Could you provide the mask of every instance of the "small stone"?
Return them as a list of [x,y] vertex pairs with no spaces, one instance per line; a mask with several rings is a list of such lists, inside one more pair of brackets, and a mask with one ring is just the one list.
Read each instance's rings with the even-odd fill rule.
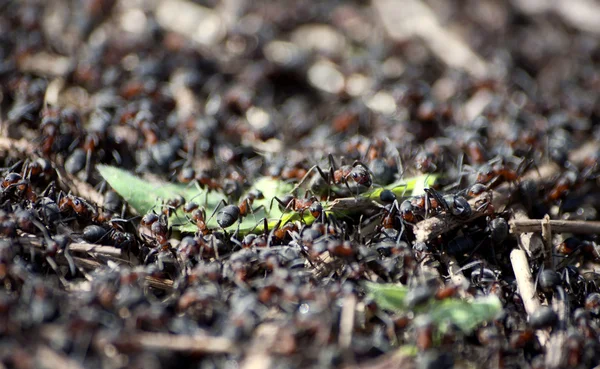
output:
[[345,82],[344,77],[341,72],[337,70],[336,65],[330,62],[322,60],[324,61],[318,61],[309,68],[308,73],[308,77],[309,81],[314,87],[323,91],[335,94],[339,93],[343,90]]

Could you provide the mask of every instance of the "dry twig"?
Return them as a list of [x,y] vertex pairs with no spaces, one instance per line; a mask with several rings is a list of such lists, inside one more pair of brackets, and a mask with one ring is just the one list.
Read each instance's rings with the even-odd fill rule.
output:
[[63,354],[60,354],[55,351],[44,345],[37,346],[35,353],[35,357],[36,367],[40,368],[49,369],[82,369],[83,366]]
[[552,268],[554,271],[554,266],[552,254],[553,249],[552,242],[552,231],[550,223],[550,218],[547,213],[542,220],[542,238],[544,242],[543,254],[544,256],[544,266],[548,268]]
[[[459,226],[485,215],[485,209],[477,210],[477,204],[490,198],[495,211],[503,211],[508,203],[515,186],[511,183],[505,182],[492,191],[483,194],[469,201],[473,212],[469,219],[463,220],[443,214],[424,220],[416,224],[413,230],[416,238],[416,242],[427,242]],[[539,183],[548,181],[560,173],[561,168],[554,163],[549,163],[542,166],[537,170],[533,169],[524,174],[520,180],[531,180]],[[597,149],[597,142],[590,141],[574,152],[570,153],[569,158],[572,163],[576,165],[583,161],[592,151]]]
[[350,346],[352,338],[352,332],[354,328],[354,321],[357,299],[355,295],[351,294],[344,298],[342,311],[340,321],[340,328],[338,340],[339,344],[342,349],[348,349]]
[[[510,258],[513,269],[519,290],[525,309],[529,317],[540,307],[540,303],[537,297],[535,290],[532,276],[526,254],[523,250],[513,249],[510,254]],[[542,346],[545,346],[548,341],[549,335],[547,331],[537,331],[537,336]]]
[[[90,185],[67,172],[64,168],[58,165],[54,165],[61,180],[67,187],[71,191],[76,195],[84,198],[96,204],[104,204],[104,197]],[[7,151],[17,157],[22,157],[24,155],[31,159],[34,159],[40,157],[31,143],[25,139],[17,140],[5,137],[0,137],[0,151]]]
[[238,352],[236,344],[228,338],[203,335],[177,335],[161,333],[137,333],[139,334],[127,335],[120,338],[114,343],[117,348],[136,346],[145,350],[152,351],[167,351],[212,354],[233,354]]
[[523,232],[517,233],[512,226],[517,223],[526,222],[530,220],[528,217],[524,207],[520,204],[511,205],[512,214],[509,223],[510,232],[516,234],[519,246],[523,250],[527,253],[528,257],[534,257],[539,255],[543,250],[543,243],[539,234],[530,232]]
[[[558,233],[592,234],[600,234],[600,222],[596,221],[583,221],[561,220],[549,220],[548,223],[551,227],[553,232]],[[542,232],[544,219],[516,219],[509,222],[510,228],[510,232],[514,234],[518,234],[532,232]]]
[[374,0],[373,3],[380,16],[389,35],[396,40],[402,41],[416,36],[424,40],[431,51],[446,64],[452,67],[462,69],[477,78],[484,78],[489,76],[490,66],[458,36],[440,24],[432,9],[421,0]]

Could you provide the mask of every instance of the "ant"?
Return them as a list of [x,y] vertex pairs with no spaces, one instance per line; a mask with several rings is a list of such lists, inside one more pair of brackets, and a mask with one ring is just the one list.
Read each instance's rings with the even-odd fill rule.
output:
[[528,162],[524,157],[514,170],[507,162],[506,158],[501,157],[497,157],[480,166],[476,173],[476,183],[488,184],[488,186],[504,181],[512,183],[517,181],[528,167],[533,163],[532,161]]
[[205,235],[209,234],[210,230],[207,225],[206,212],[204,208],[200,208],[196,205],[197,206],[189,206],[185,205],[188,206],[184,209],[187,213],[191,213],[191,219],[196,225],[200,234]]
[[304,223],[304,213],[307,209],[315,219],[321,219],[324,213],[322,205],[315,196],[308,197],[309,191],[307,191],[303,199],[290,195],[286,196],[283,200],[281,200],[275,196],[271,199],[269,210],[272,209],[273,201],[277,201],[283,208],[283,211],[290,209],[293,211],[298,212],[300,216],[300,220]]
[[178,209],[186,203],[184,197],[180,195],[177,196],[169,199],[168,199],[164,202],[163,206],[162,213],[169,217],[175,213]]
[[[253,209],[252,206],[255,200],[260,200],[265,198],[261,191],[254,189],[249,192],[246,197],[242,199],[239,205],[227,205],[226,200],[221,200],[215,208],[211,217],[217,212],[217,222],[222,229],[229,227],[239,220],[251,213],[265,207],[261,205]],[[221,205],[225,205],[224,207],[220,209]]]
[[326,186],[329,198],[331,194],[331,186],[344,184],[351,193],[352,191],[349,182],[349,178],[353,180],[356,184],[357,195],[359,194],[361,185],[367,188],[373,186],[371,170],[363,163],[357,160],[351,165],[343,165],[338,168],[332,154],[329,154],[328,157],[330,168],[327,172],[323,171],[320,166],[316,165],[310,168],[304,177],[296,186],[292,192],[294,192],[305,180],[310,173],[315,169],[319,172],[320,178],[326,182]]
[[23,198],[32,202],[35,202],[37,199],[37,195],[33,190],[29,179],[23,177],[19,174],[15,172],[10,172],[5,176],[0,185],[4,193],[8,194],[10,190],[15,189],[15,195]]
[[562,173],[560,177],[556,180],[554,186],[550,190],[546,196],[548,201],[556,201],[564,199],[569,192],[573,190],[579,183],[579,179],[577,173],[571,171],[567,171]]
[[60,198],[58,202],[59,210],[62,212],[66,212],[70,210],[78,216],[83,218],[87,217],[91,214],[95,213],[91,205],[90,205],[81,198],[71,195],[67,195],[67,196]]

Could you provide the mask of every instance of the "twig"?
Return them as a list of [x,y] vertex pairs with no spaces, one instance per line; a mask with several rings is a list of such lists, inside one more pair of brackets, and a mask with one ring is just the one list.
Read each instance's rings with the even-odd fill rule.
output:
[[[596,221],[585,221],[563,220],[549,220],[548,223],[551,227],[553,232],[558,233],[590,234],[600,234],[600,222]],[[510,228],[510,232],[514,234],[518,234],[530,232],[542,232],[544,219],[538,219],[516,220],[517,219],[509,221]]]
[[600,5],[592,0],[558,0],[554,1],[538,0],[512,0],[512,3],[521,11],[529,15],[533,15],[552,10],[562,17],[564,21],[573,27],[583,31],[596,34],[600,34],[600,24],[598,20],[600,17]]
[[[517,233],[518,246],[527,253],[528,257],[537,257],[544,248],[542,240],[539,234],[530,232]],[[512,225],[519,222],[525,222],[530,220],[528,217],[524,207],[520,204],[516,204],[511,207],[512,213],[509,223],[511,232],[515,233]]]
[[47,77],[62,77],[67,74],[72,64],[71,58],[55,54],[51,54],[44,51],[24,57],[18,64],[18,68],[23,72],[33,73],[39,75]]
[[229,339],[224,337],[217,337],[205,335],[177,335],[162,333],[137,333],[139,334],[127,335],[119,338],[114,344],[118,349],[132,346],[151,351],[167,351],[214,354],[232,354],[238,352],[237,345]]
[[[540,307],[540,303],[537,297],[535,290],[532,276],[526,254],[523,250],[513,249],[510,254],[511,265],[512,265],[520,295],[529,318]],[[549,337],[548,332],[542,331],[537,331],[537,335],[541,345],[545,347]]]
[[[66,171],[62,166],[54,165],[55,168],[61,180],[66,184],[68,189],[78,196],[82,197],[96,204],[100,205],[104,203],[104,196],[98,192],[90,185],[86,182],[80,180]],[[17,140],[5,137],[0,137],[0,150],[7,151],[14,154],[19,157],[26,156],[32,159],[40,157],[31,143],[25,139]]]
[[380,16],[388,34],[396,40],[403,41],[416,36],[424,40],[431,51],[445,63],[451,67],[462,69],[477,78],[484,78],[489,75],[490,67],[483,58],[471,49],[460,37],[441,25],[430,7],[420,0],[374,0],[373,3]]
[[471,216],[467,219],[461,219],[457,217],[452,217],[444,215],[440,215],[421,221],[414,226],[413,231],[417,242],[427,242],[451,230],[464,224],[486,215],[486,209],[478,209],[482,203],[487,202],[491,203],[495,208],[503,206],[507,203],[508,195],[507,188],[502,191],[490,191],[468,201],[473,210]]
[[[172,289],[174,282],[168,279],[161,279],[150,276],[145,276],[145,280],[148,284],[150,286],[157,289],[168,291]],[[78,257],[72,257],[73,260],[76,266],[82,269],[87,271],[99,269],[106,265],[96,261]],[[67,261],[62,254],[57,256],[57,262],[62,265],[68,265]],[[125,262],[124,260],[121,261]]]
[[154,10],[157,21],[162,27],[170,31],[178,33],[192,41],[199,46],[209,46],[214,45],[221,41],[226,33],[226,25],[220,14],[212,9],[194,3],[190,1],[178,0],[164,1],[158,2]]
[[73,252],[84,252],[92,254],[99,254],[108,255],[116,257],[121,257],[121,249],[112,246],[108,246],[98,245],[86,243],[73,243],[69,245],[69,250]]
[[543,254],[544,256],[544,266],[553,270],[555,269],[553,259],[552,253],[553,249],[552,242],[552,229],[550,223],[550,218],[547,213],[542,220],[542,238],[544,242]]
[[546,351],[545,362],[545,367],[549,369],[565,368],[566,366],[567,355],[565,355],[566,331],[562,330],[553,333],[549,340],[548,346]]
[[357,302],[356,295],[350,294],[344,298],[340,321],[339,334],[338,340],[340,347],[344,350],[349,348],[351,343],[354,324],[355,311]]
[[[98,245],[86,243],[71,243],[68,247],[69,250],[75,252],[86,252],[92,254],[105,255],[117,258],[121,258],[121,249],[112,246],[108,246]],[[41,238],[35,237],[18,237],[16,240],[18,243],[24,246],[32,246],[38,248],[43,248],[43,242]]]
[[40,368],[49,369],[83,369],[83,366],[77,362],[69,358],[63,354],[58,353],[43,344],[37,347],[35,354],[36,363],[36,367]]
[[463,298],[467,296],[466,291],[470,284],[464,275],[460,266],[455,258],[451,256],[446,253],[443,253],[440,258],[442,263],[446,265],[449,273],[450,279],[454,285],[459,286],[459,296]]
[[[416,242],[427,242],[459,226],[485,215],[485,209],[477,211],[477,202],[482,201],[491,196],[492,203],[496,211],[503,211],[507,204],[510,196],[514,189],[514,184],[505,182],[489,193],[485,193],[469,201],[469,203],[474,211],[469,219],[463,220],[443,214],[422,221],[416,224],[413,230],[416,238]],[[521,180],[531,180],[538,183],[550,180],[560,172],[561,168],[552,162],[541,166],[538,171],[534,169],[529,171],[522,176]],[[572,163],[576,165],[581,162],[591,153],[597,149],[598,142],[590,141],[574,152],[570,153],[569,158]]]

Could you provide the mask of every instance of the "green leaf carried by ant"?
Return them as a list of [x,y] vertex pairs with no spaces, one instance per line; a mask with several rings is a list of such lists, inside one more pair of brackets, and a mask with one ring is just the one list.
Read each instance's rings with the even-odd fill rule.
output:
[[[140,214],[144,214],[154,209],[158,212],[163,203],[167,200],[181,196],[188,201],[193,200],[203,206],[210,219],[206,222],[209,228],[219,228],[215,216],[209,217],[221,208],[226,197],[221,192],[204,190],[195,186],[170,183],[152,183],[134,175],[127,171],[111,166],[99,165],[98,168],[101,175],[111,186],[120,195]],[[269,230],[292,221],[300,220],[300,215],[293,212],[283,213],[280,207],[276,202],[271,208],[271,201],[275,196],[282,197],[290,192],[294,186],[290,183],[266,177],[258,180],[252,188],[260,191],[265,195],[265,199],[256,199],[252,205],[253,211],[240,222],[227,228],[227,231],[232,232],[238,231],[242,234],[253,232],[259,233],[264,231],[264,223],[262,219],[267,218]],[[197,232],[197,226],[188,220],[179,208],[169,217],[169,224],[173,225],[176,230],[183,232]],[[310,213],[306,212],[303,217],[306,222],[311,223],[315,220]]]
[[[246,198],[247,194],[254,191],[259,191],[264,195],[264,199],[255,199],[252,204],[252,211],[240,221],[226,228],[228,232],[232,233],[236,232],[241,235],[249,233],[260,233],[265,231],[264,226],[264,219],[267,219],[268,231],[292,221],[299,221],[301,215],[288,209],[284,214],[282,207],[276,202],[272,200],[276,197],[281,198],[289,193],[293,188],[293,184],[268,177],[262,177],[256,181],[254,185],[241,198]],[[197,229],[195,224],[188,222],[178,227],[178,230],[182,232],[195,232]],[[308,211],[303,214],[304,222],[311,224],[315,219]],[[212,228],[219,228],[214,216],[207,225]],[[215,207],[206,210],[209,215],[215,212]]]
[[[432,297],[428,302],[414,309],[415,316],[428,316],[435,324],[440,332],[444,332],[450,324],[457,327],[466,334],[471,333],[479,325],[497,318],[502,310],[502,303],[496,296],[490,295],[489,296],[479,297],[472,300],[466,300],[458,298],[450,298],[439,300]],[[398,313],[409,312],[409,308],[406,303],[406,296],[409,290],[408,287],[394,284],[380,284],[366,281],[364,285],[369,295],[377,304],[382,309]]]
[[376,188],[361,194],[356,197],[347,197],[334,199],[326,204],[325,208],[336,213],[349,214],[363,213],[367,211],[374,210],[381,207],[380,202],[380,195],[383,190],[390,190],[397,196],[399,201],[409,196],[417,196],[425,193],[424,189],[433,186],[438,176],[434,174],[430,174],[410,178],[382,187]]
[[[223,194],[213,191],[202,190],[192,185],[186,185],[163,182],[159,182],[153,183],[134,175],[127,171],[115,167],[103,165],[98,165],[98,170],[102,176],[114,190],[138,212],[142,215],[154,209],[159,212],[163,201],[181,196],[188,201],[195,198],[207,208],[214,209],[221,200],[226,199]],[[175,223],[185,219],[179,210],[171,220]]]
[[383,190],[387,189],[393,192],[397,197],[402,198],[408,196],[417,196],[425,193],[424,189],[433,186],[438,178],[438,174],[429,174],[408,178],[409,179],[399,181],[383,187],[373,189],[360,195],[360,197],[370,199],[378,202],[380,195]]
[[[207,227],[213,229],[219,228],[215,214],[223,207],[226,196],[218,191],[208,191],[193,185],[187,185],[164,182],[151,182],[136,176],[124,170],[111,166],[99,165],[98,169],[103,178],[140,214],[144,214],[154,209],[159,212],[163,204],[168,200],[181,196],[187,201],[193,200],[205,208],[207,219]],[[280,199],[291,193],[294,188],[292,183],[268,177],[262,177],[241,197],[245,198],[251,191],[259,190],[265,197],[261,199],[255,199],[252,204],[250,213],[234,224],[225,229],[230,233],[246,234],[265,232],[265,218],[269,231],[293,221],[299,221],[301,217],[300,213],[284,209],[274,200],[275,196]],[[379,188],[361,194],[357,197],[345,198],[322,202],[327,215],[334,213],[339,217],[361,210],[365,203],[370,203],[378,198],[383,188]],[[386,187],[398,195],[412,195],[435,182],[436,175],[430,175],[411,178]],[[196,225],[187,218],[181,209],[177,209],[169,218],[169,222],[177,231],[194,233],[198,230]],[[304,223],[310,224],[316,219],[306,210],[302,215]],[[350,204],[349,208],[343,204]]]

